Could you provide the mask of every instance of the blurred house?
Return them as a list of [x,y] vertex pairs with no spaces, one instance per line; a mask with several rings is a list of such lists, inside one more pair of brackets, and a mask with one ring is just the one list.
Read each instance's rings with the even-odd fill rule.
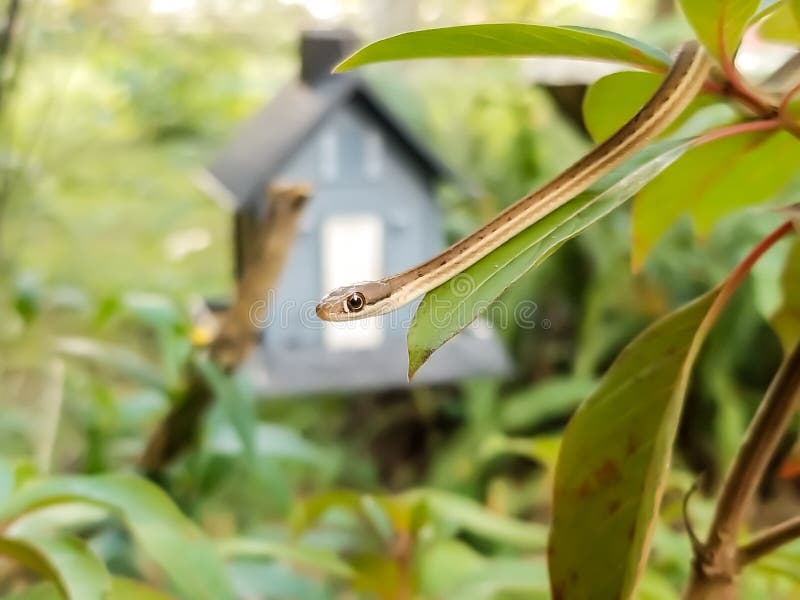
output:
[[[315,316],[314,305],[329,289],[357,281],[378,279],[423,261],[444,247],[442,218],[434,197],[434,188],[443,181],[458,181],[442,160],[385,107],[367,83],[357,74],[330,75],[331,68],[354,49],[357,40],[351,33],[340,31],[306,32],[301,41],[301,70],[299,76],[238,130],[208,169],[210,187],[221,201],[233,207],[235,223],[235,269],[240,274],[253,240],[254,224],[263,212],[267,185],[273,181],[311,183],[314,195],[303,216],[299,233],[274,296],[269,299],[271,309],[264,325],[263,343],[243,369],[264,396],[317,392],[406,387],[406,331],[413,312],[412,306],[386,316],[348,323],[323,323]],[[416,376],[414,383],[439,383],[469,377],[504,374],[510,368],[505,350],[486,324],[469,328],[438,351]]]

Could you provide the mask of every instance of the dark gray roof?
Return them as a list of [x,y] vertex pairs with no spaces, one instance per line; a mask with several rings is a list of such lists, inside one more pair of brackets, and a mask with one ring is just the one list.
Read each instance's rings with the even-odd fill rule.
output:
[[485,325],[477,330],[468,329],[446,343],[432,355],[426,364],[422,366],[410,384],[407,379],[407,350],[403,339],[381,345],[379,352],[368,350],[335,352],[321,347],[290,351],[273,351],[262,346],[255,349],[238,373],[244,377],[260,397],[292,396],[311,393],[364,391],[446,383],[473,377],[490,376],[494,377],[508,375],[512,371],[510,356],[492,329]]
[[327,115],[345,102],[354,101],[374,116],[394,137],[432,178],[454,181],[469,191],[471,187],[457,177],[454,173],[431,149],[392,114],[369,85],[359,75],[343,74],[324,78],[312,85],[299,78],[282,89],[272,101],[267,104],[237,130],[231,140],[207,169],[211,176],[226,189],[238,208],[256,197],[260,197],[260,191],[277,173]]

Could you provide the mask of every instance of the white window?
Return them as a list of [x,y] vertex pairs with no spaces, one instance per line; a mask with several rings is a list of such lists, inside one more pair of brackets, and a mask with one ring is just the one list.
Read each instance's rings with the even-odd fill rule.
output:
[[328,130],[322,134],[320,141],[320,173],[323,181],[335,181],[339,175],[338,146],[338,139],[335,130]]
[[[324,292],[345,285],[360,281],[375,280],[383,276],[384,250],[384,230],[382,221],[377,215],[363,214],[330,217],[322,225],[321,263],[323,271],[322,275]],[[323,340],[326,347],[335,350],[353,350],[375,348],[383,342],[382,316],[353,321],[336,323],[326,322],[323,331]]]
[[381,176],[383,171],[384,157],[383,139],[380,133],[374,131],[366,132],[364,143],[364,171],[368,180],[378,180]]

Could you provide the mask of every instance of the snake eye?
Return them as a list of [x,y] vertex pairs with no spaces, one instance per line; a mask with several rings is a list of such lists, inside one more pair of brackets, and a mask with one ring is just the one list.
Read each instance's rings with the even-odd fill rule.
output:
[[365,307],[366,303],[365,298],[363,294],[359,292],[355,292],[348,297],[346,301],[346,306],[349,312],[359,312]]

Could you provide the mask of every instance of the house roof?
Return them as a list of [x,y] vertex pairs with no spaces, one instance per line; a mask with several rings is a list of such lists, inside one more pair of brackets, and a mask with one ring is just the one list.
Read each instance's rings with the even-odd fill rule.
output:
[[389,110],[366,81],[353,73],[323,77],[310,83],[300,78],[285,86],[272,101],[268,103],[240,127],[231,140],[205,171],[215,180],[208,187],[221,188],[236,210],[259,195],[266,185],[279,171],[330,113],[346,103],[354,101],[369,112],[401,144],[427,175],[435,179],[450,180],[467,190],[473,189],[462,180],[417,136]]

